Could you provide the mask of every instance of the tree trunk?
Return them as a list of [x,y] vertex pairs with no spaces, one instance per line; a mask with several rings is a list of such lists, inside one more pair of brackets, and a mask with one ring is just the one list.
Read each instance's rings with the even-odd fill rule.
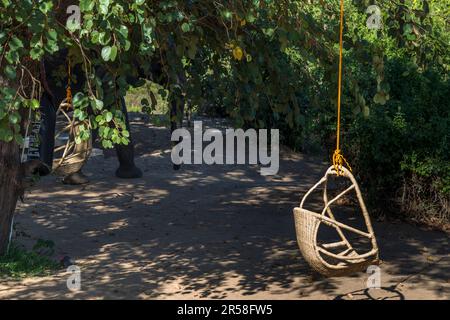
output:
[[[18,199],[24,194],[24,189],[26,185],[24,178],[30,175],[43,164],[39,161],[32,161],[22,164],[20,157],[20,147],[15,141],[7,142],[0,140],[0,256],[7,251],[11,231],[11,227],[14,213]],[[38,80],[40,77],[40,63],[31,59],[30,57],[25,57],[21,63],[21,67],[25,67],[29,72],[22,73],[22,77],[14,83],[2,77],[3,70],[0,70],[0,86],[12,88],[20,92],[22,97],[29,99],[35,99],[40,100],[40,96],[36,96],[38,91],[35,87],[35,83],[30,74],[33,74]],[[21,134],[25,135],[25,126],[28,120],[28,109],[22,107],[19,111],[22,119],[20,126]],[[31,40],[31,33],[29,37]]]
[[23,194],[22,181],[22,173],[20,160],[19,147],[17,143],[13,141],[8,143],[0,141],[0,255],[6,253],[9,241],[12,224],[12,220],[18,199]]

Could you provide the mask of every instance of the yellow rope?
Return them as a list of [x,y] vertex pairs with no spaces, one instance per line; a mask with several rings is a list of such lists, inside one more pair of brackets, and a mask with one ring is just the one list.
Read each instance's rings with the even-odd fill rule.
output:
[[68,81],[66,91],[66,101],[70,106],[72,103],[72,99],[71,82],[71,61],[69,57],[68,64]]
[[340,0],[340,28],[339,51],[339,68],[338,91],[337,116],[337,124],[336,145],[336,149],[333,155],[333,165],[338,175],[343,175],[342,166],[346,165],[351,172],[351,167],[343,155],[340,147],[341,123],[341,109],[342,87],[342,78],[343,56],[343,41],[344,19],[344,0]]

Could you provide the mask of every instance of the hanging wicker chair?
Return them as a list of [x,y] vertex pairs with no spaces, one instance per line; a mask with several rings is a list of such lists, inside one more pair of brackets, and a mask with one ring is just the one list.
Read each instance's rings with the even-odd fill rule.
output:
[[74,117],[72,105],[65,101],[59,106],[56,116],[55,143],[53,166],[53,173],[58,175],[65,176],[78,172],[83,166],[88,159],[92,149],[92,141],[91,137],[87,140],[83,140],[78,145],[75,141],[75,138],[79,132],[81,124],[89,128],[89,120],[80,121]]
[[[367,209],[365,205],[358,185],[354,177],[348,169],[342,167],[340,176],[350,180],[351,186],[332,199],[328,201],[328,181],[331,176],[338,176],[338,175],[333,165],[327,171],[325,175],[314,187],[309,190],[303,198],[299,207],[294,209],[295,224],[298,244],[302,255],[314,270],[328,277],[344,276],[353,273],[366,270],[369,265],[379,264],[379,253],[376,240]],[[362,230],[348,225],[342,222],[337,221],[332,211],[330,206],[352,190],[355,191],[364,219],[367,231]],[[320,214],[304,208],[305,202],[310,195],[318,188],[323,185],[323,199],[324,207]],[[319,243],[319,229],[322,224],[335,229],[340,240],[336,242]],[[355,234],[368,241],[371,248],[363,253],[359,253],[352,245],[344,232]]]

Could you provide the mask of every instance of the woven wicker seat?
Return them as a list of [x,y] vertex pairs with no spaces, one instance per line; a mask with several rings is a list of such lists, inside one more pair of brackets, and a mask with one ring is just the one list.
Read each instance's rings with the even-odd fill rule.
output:
[[[298,244],[302,255],[312,268],[323,275],[330,277],[337,276],[344,276],[356,272],[363,271],[370,265],[378,264],[379,258],[378,248],[368,212],[365,205],[358,185],[352,174],[346,168],[342,168],[342,176],[350,180],[351,186],[329,201],[328,197],[327,184],[330,176],[337,176],[334,167],[330,167],[323,178],[312,188],[306,193],[301,202],[300,207],[294,209],[295,224]],[[355,191],[364,219],[367,231],[364,231],[336,220],[330,206],[346,194],[353,190]],[[304,208],[305,202],[312,192],[323,185],[324,186],[323,195],[324,208],[320,214]],[[355,234],[367,240],[372,248],[363,253],[358,253],[344,234],[344,231]],[[322,224],[335,229],[340,239],[338,242],[320,243],[318,238],[319,228]],[[331,250],[337,250],[340,252],[335,253]]]
[[63,102],[58,109],[56,116],[56,126],[55,143],[53,166],[53,173],[58,175],[65,176],[78,172],[83,166],[88,159],[92,149],[92,138],[82,141],[78,145],[75,141],[75,138],[79,132],[81,124],[88,128],[89,126],[88,120],[81,121],[76,119],[73,114],[73,109],[71,105]]

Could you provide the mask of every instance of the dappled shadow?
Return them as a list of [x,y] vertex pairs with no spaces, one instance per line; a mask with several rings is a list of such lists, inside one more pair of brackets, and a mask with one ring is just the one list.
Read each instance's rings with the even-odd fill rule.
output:
[[390,287],[386,287],[370,289],[363,289],[342,295],[337,296],[334,300],[405,300],[405,296],[398,290],[397,290],[395,286]]
[[[170,147],[168,130],[135,121],[133,128],[139,156],[137,162],[145,173],[144,178],[133,181],[119,180],[113,176],[117,161],[112,157],[96,157],[91,159],[85,169],[93,183],[82,187],[62,186],[55,177],[44,178],[27,198],[27,202],[20,206],[16,220],[21,242],[30,243],[38,238],[50,239],[56,243],[58,255],[70,255],[82,271],[82,292],[70,293],[65,286],[66,274],[61,273],[51,278],[35,279],[32,284],[12,282],[0,284],[0,297],[25,298],[214,298],[334,298],[346,292],[356,292],[365,288],[366,274],[358,274],[348,278],[326,279],[312,272],[300,255],[296,242],[292,210],[299,202],[302,194],[321,177],[326,165],[315,159],[285,151],[280,166],[279,175],[265,178],[259,174],[257,166],[185,166],[179,171],[173,171],[169,151]],[[449,298],[446,288],[436,283],[448,284],[449,261],[433,265],[432,259],[448,254],[448,235],[441,233],[424,231],[411,226],[385,223],[374,223],[384,263],[381,267],[385,277],[385,286],[430,266],[420,277],[411,278],[410,282],[419,281],[421,288],[441,298]]]

